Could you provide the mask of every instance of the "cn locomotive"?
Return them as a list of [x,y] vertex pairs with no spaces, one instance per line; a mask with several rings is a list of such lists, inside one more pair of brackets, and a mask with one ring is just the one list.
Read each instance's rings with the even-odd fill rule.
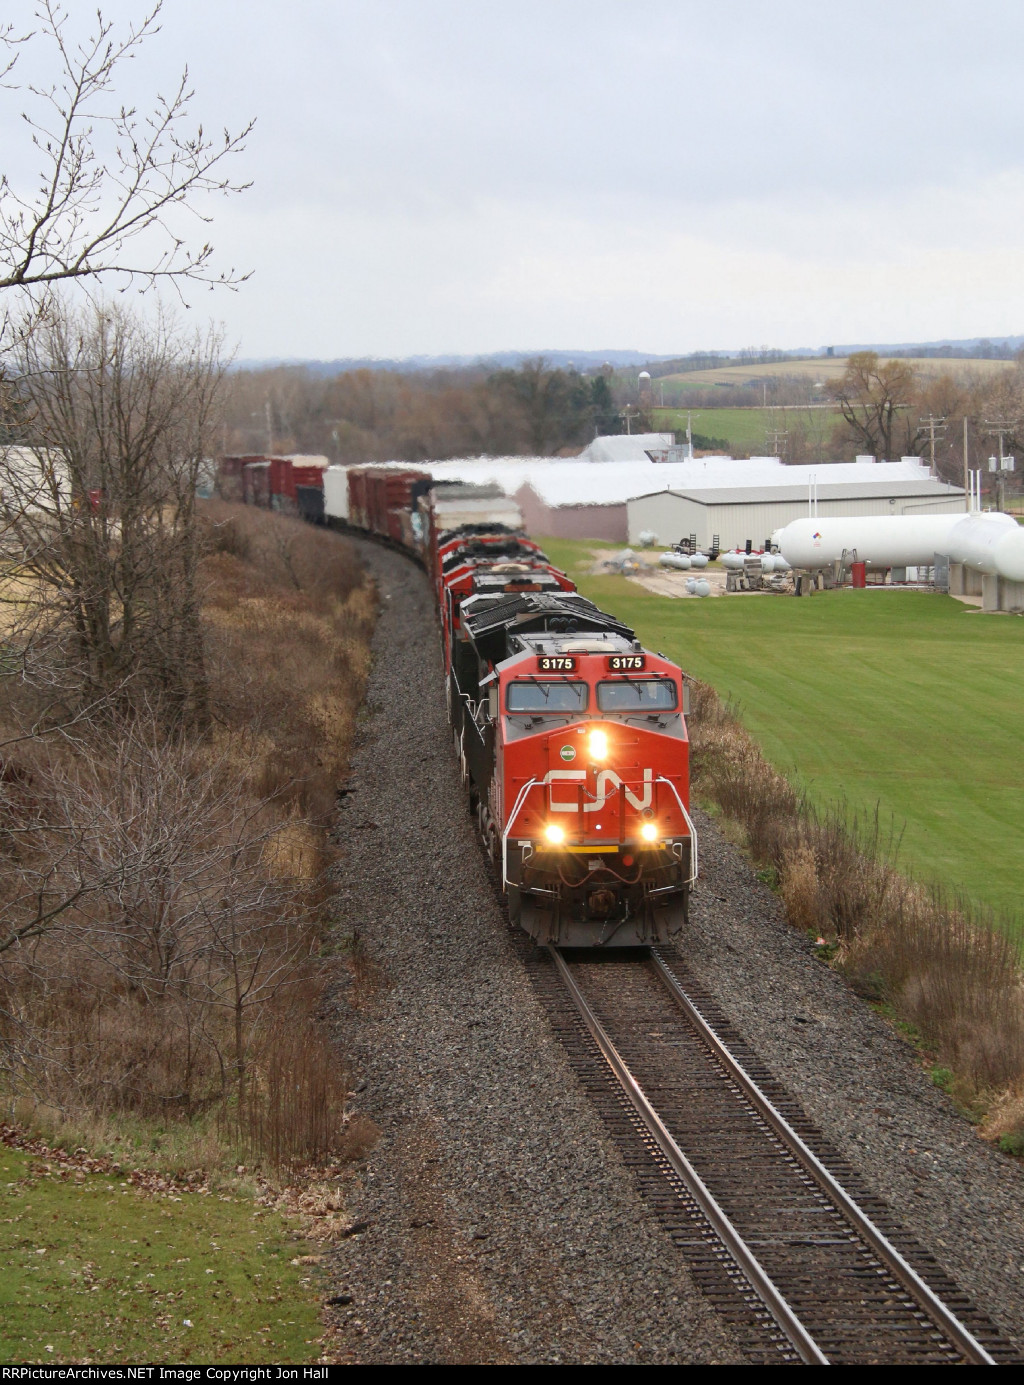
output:
[[[689,810],[689,747],[685,715],[685,681],[677,665],[642,646],[631,629],[584,597],[524,531],[519,508],[496,487],[436,481],[417,469],[390,466],[325,469],[319,499],[296,492],[299,512],[334,525],[377,536],[409,552],[423,564],[435,587],[444,663],[446,700],[459,770],[481,840],[508,903],[510,919],[539,942],[572,947],[617,948],[666,942],[683,928],[698,864],[697,836]],[[249,460],[225,459],[226,484],[241,473],[244,498],[257,491],[244,483]]]

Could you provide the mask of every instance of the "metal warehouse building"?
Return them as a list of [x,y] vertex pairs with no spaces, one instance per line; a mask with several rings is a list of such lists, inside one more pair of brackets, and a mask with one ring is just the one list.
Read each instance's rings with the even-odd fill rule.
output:
[[[821,516],[908,515],[964,512],[965,491],[928,477],[925,468],[923,476],[898,480],[822,482],[809,485],[693,487],[657,491],[628,500],[628,542],[636,545],[642,532],[654,533],[661,544],[673,543],[695,534],[699,546],[708,548],[717,534],[721,549],[742,547],[749,538],[757,548],[777,529],[810,513]],[[818,475],[828,475],[829,466],[818,467]]]

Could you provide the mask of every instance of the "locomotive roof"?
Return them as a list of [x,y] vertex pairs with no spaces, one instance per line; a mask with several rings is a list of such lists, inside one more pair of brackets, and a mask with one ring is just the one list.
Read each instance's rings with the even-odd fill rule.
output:
[[605,632],[632,640],[635,632],[615,618],[603,612],[592,602],[576,593],[512,593],[497,595],[477,595],[461,603],[461,615],[464,626],[482,656],[494,664],[506,656],[509,637],[537,633],[577,635],[581,632]]
[[485,543],[474,542],[470,539],[460,543],[458,547],[445,556],[442,562],[442,571],[447,571],[452,567],[467,562],[483,562],[519,556],[524,560],[536,560],[542,563],[547,563],[546,556],[538,550],[531,547],[524,543],[520,535],[510,533],[507,538],[497,542]]
[[639,646],[636,641],[614,632],[604,631],[590,634],[551,633],[547,632],[522,635],[517,633],[511,637],[510,643],[517,647],[512,653],[527,652],[534,654],[570,654],[631,652]]

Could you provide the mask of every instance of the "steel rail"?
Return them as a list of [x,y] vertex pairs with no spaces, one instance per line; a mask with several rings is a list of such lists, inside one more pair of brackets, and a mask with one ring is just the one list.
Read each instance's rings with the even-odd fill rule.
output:
[[548,946],[548,950],[573,1001],[589,1031],[634,1108],[673,1170],[682,1181],[742,1273],[805,1364],[826,1365],[830,1363],[799,1320],[764,1268],[755,1257],[662,1121],[635,1079],[572,976],[566,963],[556,948]]
[[858,1233],[928,1317],[971,1364],[996,1365],[996,1361],[936,1295],[895,1247],[850,1196],[738,1062],[690,998],[657,951],[652,950],[651,958],[655,972],[684,1012],[702,1039],[794,1158]]

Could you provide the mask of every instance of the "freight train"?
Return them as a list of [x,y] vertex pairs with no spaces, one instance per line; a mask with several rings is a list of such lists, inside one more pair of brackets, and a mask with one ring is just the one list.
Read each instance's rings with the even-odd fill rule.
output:
[[666,942],[682,930],[698,865],[697,835],[689,811],[689,749],[683,674],[670,660],[643,647],[631,629],[584,597],[523,530],[521,511],[498,487],[434,481],[427,472],[405,467],[314,468],[304,459],[223,458],[217,485],[223,495],[273,507],[383,540],[414,556],[426,569],[436,593],[444,666],[446,699],[459,771],[479,835],[507,901],[510,920],[540,942],[573,947],[626,947]]

